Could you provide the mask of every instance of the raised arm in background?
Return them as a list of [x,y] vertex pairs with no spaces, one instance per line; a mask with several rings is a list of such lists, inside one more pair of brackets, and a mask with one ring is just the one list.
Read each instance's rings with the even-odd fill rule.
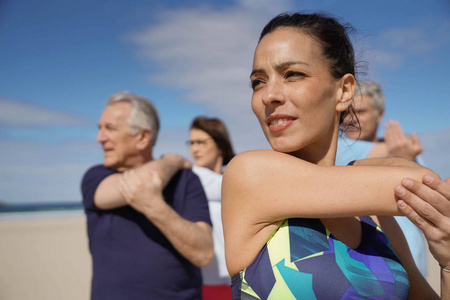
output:
[[[149,173],[151,169],[156,171],[161,179],[163,188],[165,187],[173,176],[175,174],[181,169],[191,167],[191,163],[183,157],[174,153],[169,153],[164,155],[159,159],[150,161],[140,166],[135,168],[136,173],[141,176]],[[118,186],[118,180],[124,175],[121,173],[116,173],[105,178],[98,187],[95,193],[94,202],[97,207],[101,209],[112,209],[128,205],[127,201],[119,191]]]

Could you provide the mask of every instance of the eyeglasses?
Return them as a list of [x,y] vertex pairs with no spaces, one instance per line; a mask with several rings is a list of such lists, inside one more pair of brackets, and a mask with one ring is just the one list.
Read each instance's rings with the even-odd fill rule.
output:
[[212,140],[212,138],[206,138],[208,139],[198,140],[190,140],[186,141],[186,145],[189,147],[191,147],[195,145],[196,144],[202,147],[206,145],[209,140]]

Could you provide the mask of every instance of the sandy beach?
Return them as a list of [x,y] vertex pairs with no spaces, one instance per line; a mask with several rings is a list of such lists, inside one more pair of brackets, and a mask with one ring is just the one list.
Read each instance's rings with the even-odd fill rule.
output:
[[88,247],[85,216],[82,211],[66,213],[61,212],[39,213],[11,214],[0,219],[0,234],[1,238],[0,251],[0,299],[11,300],[81,300],[90,298],[91,259]]
[[[0,299],[11,300],[89,300],[91,272],[91,259],[88,248],[85,217],[82,211],[72,212],[22,213],[3,214],[0,218],[0,234],[1,238],[0,251]],[[428,281],[439,294],[439,284],[440,270],[438,265],[428,252],[429,258]]]

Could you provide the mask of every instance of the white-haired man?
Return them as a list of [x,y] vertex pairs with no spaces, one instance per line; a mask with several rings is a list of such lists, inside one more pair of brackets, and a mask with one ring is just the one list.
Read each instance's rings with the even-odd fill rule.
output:
[[127,92],[120,92],[111,96],[99,120],[97,141],[102,145],[104,157],[103,165],[94,166],[87,171],[82,180],[83,201],[87,218],[89,245],[93,260],[93,270],[91,299],[201,299],[201,291],[202,281],[200,267],[208,266],[213,256],[212,232],[207,200],[198,177],[189,170],[183,168],[189,163],[180,156],[175,154],[164,155],[160,160],[153,160],[153,151],[159,128],[158,112],[151,102],[144,98]]
[[[380,85],[373,81],[362,81],[358,83],[355,94],[353,106],[357,118],[349,115],[344,121],[344,128],[346,137],[339,138],[336,159],[336,165],[345,165],[354,160],[367,158],[386,157],[403,157],[424,164],[419,154],[423,151],[423,147],[417,135],[414,133],[410,135],[405,134],[398,121],[390,120],[384,124],[385,129],[384,138],[378,138],[377,135],[378,128],[383,118],[385,109],[385,100],[383,92]],[[427,253],[425,240],[421,231],[410,221],[405,217],[395,217],[401,228],[406,238],[412,254],[417,265],[422,274],[426,277],[427,271]]]

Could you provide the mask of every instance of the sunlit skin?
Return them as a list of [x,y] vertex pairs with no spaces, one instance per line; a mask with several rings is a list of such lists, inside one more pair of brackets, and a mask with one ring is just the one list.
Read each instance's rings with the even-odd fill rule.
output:
[[[271,238],[284,220],[292,218],[318,218],[331,234],[339,241],[354,249],[361,244],[363,233],[358,215],[382,215],[390,216],[398,212],[393,190],[404,199],[404,194],[400,195],[398,183],[407,176],[419,180],[430,171],[406,160],[384,159],[380,161],[356,161],[356,167],[333,166],[337,144],[340,114],[348,108],[354,96],[355,80],[351,74],[346,74],[337,79],[331,76],[331,68],[336,69],[332,63],[326,61],[317,41],[298,29],[279,27],[262,38],[256,49],[251,79],[253,89],[252,108],[259,121],[265,135],[274,150],[249,151],[239,154],[229,163],[225,172],[222,187],[222,212],[228,272],[233,276],[249,267]],[[374,217],[374,221],[382,227],[408,273],[411,286],[410,299],[436,299],[435,294],[417,270],[401,230],[392,217]],[[410,190],[411,186],[402,181]],[[441,281],[445,287],[447,281]],[[280,291],[272,290],[274,294]]]
[[126,121],[131,111],[131,104],[123,102],[119,102],[106,106],[99,119],[97,141],[102,145],[104,157],[104,166],[119,171],[123,171],[142,165],[144,162],[141,154],[140,153],[140,134],[133,135],[129,126]]
[[252,108],[259,121],[265,135],[274,150],[279,152],[290,153],[305,160],[319,164],[330,165],[334,164],[340,112],[347,108],[348,103],[344,105],[339,102],[340,91],[339,87],[341,80],[332,77],[328,69],[328,63],[321,57],[318,43],[307,35],[295,29],[281,27],[268,34],[260,41],[255,52],[251,82],[253,90],[252,103]]
[[[222,169],[223,161],[223,156],[220,150],[217,146],[215,142],[209,134],[202,130],[194,128],[190,130],[190,141],[194,142],[190,147],[190,151],[196,165],[198,166],[207,168],[215,172],[220,174]],[[203,143],[194,143],[198,140]]]
[[[354,99],[354,107],[356,115],[360,124],[360,130],[351,125],[346,131],[346,136],[352,139],[358,139],[373,142],[377,142],[377,128],[383,117],[383,114],[374,109],[371,104],[371,96],[367,95],[359,95],[356,92]],[[351,118],[347,117],[345,121],[346,125],[351,122]],[[354,119],[352,124],[356,125]]]
[[[276,151],[290,154],[294,156],[319,165],[330,166],[334,165],[338,134],[340,114],[350,105],[354,89],[354,78],[349,73],[338,79],[331,77],[329,66],[321,54],[320,48],[316,41],[299,30],[280,27],[263,37],[255,51],[253,67],[250,78],[253,90],[252,109],[259,121],[264,133],[272,148]],[[239,233],[239,238],[234,235],[229,240],[229,247],[235,249],[233,242],[238,241],[239,246],[245,240],[245,254],[233,259],[227,262],[230,274],[234,275],[248,266],[273,233],[290,214],[286,212],[273,213],[279,209],[283,210],[284,205],[266,210],[265,201],[261,201],[243,223],[255,222],[247,231]],[[360,244],[361,228],[358,218],[348,217],[346,218],[329,218],[321,220],[327,228],[348,245],[355,247]],[[222,206],[224,216],[232,216],[232,221],[223,227],[233,232],[233,226],[241,222],[240,211],[234,212],[235,208],[232,204],[230,207]],[[286,176],[275,176],[271,179],[287,182],[293,178],[291,170],[286,166]],[[277,201],[287,201],[286,207],[293,205],[281,190],[277,195]],[[255,191],[249,192],[251,198],[266,186],[258,186]],[[233,192],[231,199],[237,199],[235,192],[226,188],[224,193]],[[272,201],[272,194],[264,200]],[[244,192],[241,196],[248,199],[248,195]],[[282,186],[279,181],[274,187]],[[280,164],[285,158],[279,157]],[[264,195],[271,194],[268,190]],[[224,218],[224,225],[228,221]]]

